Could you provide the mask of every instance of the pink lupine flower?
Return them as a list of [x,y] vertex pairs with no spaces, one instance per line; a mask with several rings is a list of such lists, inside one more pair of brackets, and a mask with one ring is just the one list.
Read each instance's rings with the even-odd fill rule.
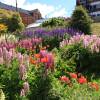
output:
[[85,39],[84,38],[83,43],[84,47],[87,48],[89,44],[89,42]]
[[18,53],[17,56],[17,58],[20,64],[23,64],[23,55],[20,54],[22,53]]
[[68,40],[64,40],[60,43],[60,47],[71,45],[73,45],[77,43],[81,43],[83,47],[84,46],[86,48],[87,48],[91,51],[89,52],[95,53],[93,52],[99,53],[100,51],[100,37],[99,37],[95,35],[78,35],[71,37],[69,41],[67,42],[69,43],[64,42]]
[[25,54],[23,57],[25,57],[22,59],[26,62],[24,62],[25,66],[28,66],[26,68],[28,71],[29,67],[29,56]]
[[47,53],[47,51],[45,50],[40,50],[40,56],[42,57],[46,57]]
[[22,80],[25,80],[26,71],[26,67],[25,66],[21,64],[19,67],[19,71],[20,77]]
[[25,96],[25,92],[23,88],[20,93],[20,96]]
[[4,60],[3,62],[3,57],[0,57],[0,64],[3,64]]
[[0,57],[4,56],[3,55],[2,52],[2,48],[0,48]]
[[13,57],[12,52],[9,51],[7,54],[7,58],[9,61],[12,60],[12,55]]
[[23,85],[23,86],[25,93],[29,92],[29,83],[28,82],[24,82]]
[[46,63],[46,67],[47,69],[50,68],[52,69],[54,66],[54,58],[52,53],[48,53],[47,55],[48,61]]
[[8,51],[7,51],[6,47],[3,47],[3,51],[2,49],[3,53],[3,58],[5,62],[7,59],[7,55]]

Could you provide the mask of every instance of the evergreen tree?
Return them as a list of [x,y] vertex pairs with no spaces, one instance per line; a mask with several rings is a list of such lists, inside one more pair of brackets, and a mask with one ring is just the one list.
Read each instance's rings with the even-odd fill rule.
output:
[[91,25],[92,21],[89,15],[88,14],[87,10],[81,6],[77,6],[72,15],[71,22],[70,20],[69,26],[70,26],[75,29],[78,30],[82,31],[83,32],[85,33],[83,34],[91,34]]

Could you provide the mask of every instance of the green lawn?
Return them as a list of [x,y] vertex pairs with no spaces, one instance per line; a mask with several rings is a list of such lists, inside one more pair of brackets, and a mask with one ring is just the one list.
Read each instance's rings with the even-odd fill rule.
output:
[[100,22],[98,23],[94,23],[91,25],[92,29],[92,33],[95,34],[100,35]]

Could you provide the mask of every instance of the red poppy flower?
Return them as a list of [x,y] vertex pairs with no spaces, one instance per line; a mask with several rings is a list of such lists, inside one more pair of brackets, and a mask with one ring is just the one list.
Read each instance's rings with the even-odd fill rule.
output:
[[87,83],[87,79],[83,76],[81,76],[78,80],[79,83],[82,84]]
[[77,79],[77,74],[73,73],[70,73],[70,77],[76,79]]
[[60,79],[61,81],[66,83],[70,83],[70,81],[68,77],[64,76],[63,75]]
[[42,64],[43,63],[47,63],[48,62],[48,58],[46,57],[42,58],[41,59]]

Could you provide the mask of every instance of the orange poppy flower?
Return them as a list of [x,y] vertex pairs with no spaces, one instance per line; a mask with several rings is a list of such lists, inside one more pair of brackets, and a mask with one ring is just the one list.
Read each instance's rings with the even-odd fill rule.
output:
[[99,85],[95,83],[92,83],[89,85],[97,91],[99,90]]
[[34,54],[34,57],[39,58],[42,56],[39,54]]
[[29,59],[32,60],[32,57],[30,55]]
[[48,58],[46,57],[42,58],[41,59],[42,64],[43,63],[47,63],[48,62]]
[[36,60],[33,60],[31,56],[30,59],[30,63],[32,64],[36,64]]

